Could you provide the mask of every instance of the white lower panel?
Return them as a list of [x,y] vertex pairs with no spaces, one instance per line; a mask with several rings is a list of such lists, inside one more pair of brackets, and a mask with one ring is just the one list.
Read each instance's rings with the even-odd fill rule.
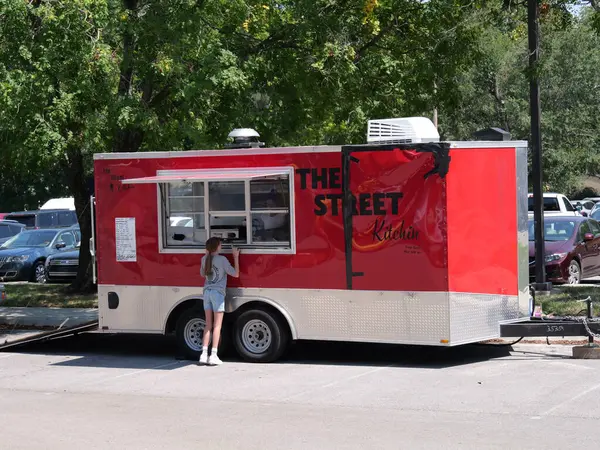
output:
[[474,342],[499,337],[499,323],[514,320],[520,318],[519,303],[519,296],[490,295],[463,293],[450,293],[450,332],[452,345]]
[[[248,302],[256,301],[271,304],[280,310],[289,323],[294,339],[378,342],[435,345],[452,345],[498,336],[498,321],[516,319],[518,314],[517,297],[493,296],[439,292],[410,292],[278,289],[250,289],[229,289],[226,304],[227,311],[231,312]],[[112,332],[164,332],[169,315],[178,304],[189,299],[202,299],[202,287],[106,286],[99,286],[100,328]],[[119,295],[119,306],[115,309],[108,309],[108,294],[111,290]]]

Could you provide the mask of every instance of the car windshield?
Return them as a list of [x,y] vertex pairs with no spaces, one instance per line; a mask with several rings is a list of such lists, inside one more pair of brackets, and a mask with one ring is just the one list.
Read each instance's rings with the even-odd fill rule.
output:
[[6,238],[11,236],[15,233],[12,233],[9,226],[5,224],[0,224],[0,239],[2,238]]
[[[561,220],[553,220],[546,218],[544,220],[544,235],[545,241],[567,241],[573,236],[577,228],[577,224],[575,221]],[[529,241],[535,241],[534,220],[529,220]]]
[[4,243],[0,248],[4,249],[17,248],[38,247],[40,248],[49,246],[55,237],[57,233],[56,231],[48,230],[42,230],[38,231],[25,231],[16,235]]

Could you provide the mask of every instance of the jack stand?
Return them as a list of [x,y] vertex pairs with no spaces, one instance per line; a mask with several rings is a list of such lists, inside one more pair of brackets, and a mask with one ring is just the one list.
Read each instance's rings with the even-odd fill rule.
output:
[[[590,335],[588,338],[588,344],[581,346],[573,347],[573,359],[600,359],[600,346],[594,343],[594,336]],[[592,320],[593,314],[593,307],[592,302],[590,297],[586,300],[587,306],[587,318]]]

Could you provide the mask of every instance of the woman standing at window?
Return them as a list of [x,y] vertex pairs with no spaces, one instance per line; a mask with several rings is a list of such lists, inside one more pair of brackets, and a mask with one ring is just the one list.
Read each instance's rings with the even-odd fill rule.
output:
[[[199,360],[200,364],[217,365],[223,364],[217,353],[225,307],[225,299],[227,280],[227,276],[239,277],[239,249],[233,248],[234,267],[231,265],[228,259],[219,254],[221,250],[221,240],[216,237],[211,237],[206,242],[206,253],[202,258],[200,274],[205,278],[203,296],[206,324],[204,329],[201,355]],[[212,331],[212,349],[209,357],[208,348],[211,338]]]

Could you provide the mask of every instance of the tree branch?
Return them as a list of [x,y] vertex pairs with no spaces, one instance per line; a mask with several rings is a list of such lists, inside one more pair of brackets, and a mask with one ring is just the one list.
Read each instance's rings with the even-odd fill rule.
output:
[[354,60],[355,63],[359,62],[363,55],[365,51],[379,43],[380,40],[384,37],[394,28],[395,24],[391,23],[385,27],[376,35],[372,39],[366,43],[356,52]]

